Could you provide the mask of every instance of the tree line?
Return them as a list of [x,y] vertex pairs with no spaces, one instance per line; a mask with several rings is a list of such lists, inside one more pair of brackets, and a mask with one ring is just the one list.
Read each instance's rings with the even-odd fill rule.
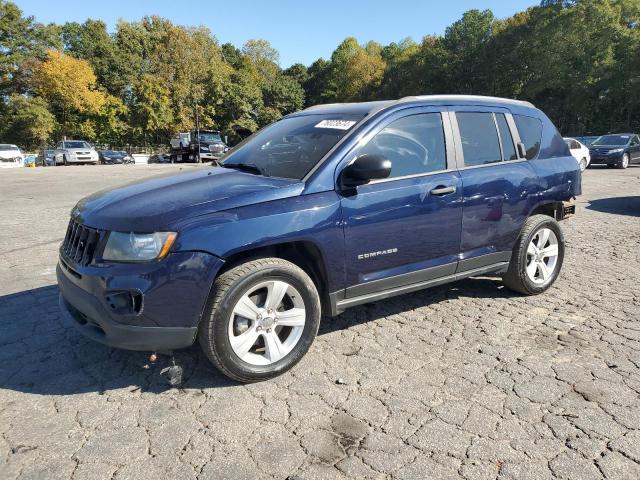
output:
[[166,19],[152,15],[133,22],[120,21],[111,33],[100,19],[81,23],[43,24],[24,14],[16,4],[0,0],[0,141],[14,143],[31,150],[66,136],[112,145],[166,145],[171,134],[194,128],[197,122],[201,128],[214,128],[236,140],[240,132],[253,131],[301,108],[320,103],[371,100],[440,93],[492,95],[529,100],[546,112],[565,135],[593,134],[640,129],[640,0],[548,0],[505,19],[497,19],[490,10],[469,10],[441,35],[426,35],[419,43],[409,38],[383,46],[373,41],[363,44],[351,36],[339,44],[328,59],[320,58],[308,66],[297,63],[283,70],[279,63],[279,53],[265,39],[250,40],[239,48],[229,43],[220,44],[208,28],[176,25]]

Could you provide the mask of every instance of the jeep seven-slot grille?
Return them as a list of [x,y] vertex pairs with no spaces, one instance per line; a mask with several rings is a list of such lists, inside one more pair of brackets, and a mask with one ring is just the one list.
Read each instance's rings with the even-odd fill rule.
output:
[[84,226],[72,219],[69,223],[65,238],[62,245],[62,251],[67,258],[73,262],[85,266],[89,264],[93,259],[102,232],[98,230]]

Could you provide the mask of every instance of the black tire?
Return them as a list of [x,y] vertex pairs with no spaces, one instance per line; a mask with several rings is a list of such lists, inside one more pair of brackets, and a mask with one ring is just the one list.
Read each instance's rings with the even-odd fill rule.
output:
[[67,166],[69,165],[66,155],[63,155],[63,165]]
[[[316,288],[310,277],[301,269],[292,263],[278,258],[260,258],[245,262],[225,272],[215,280],[204,316],[199,326],[198,336],[199,342],[205,354],[215,367],[225,375],[240,382],[247,383],[265,380],[280,375],[294,366],[308,351],[316,336],[320,322],[321,312],[320,299]],[[253,286],[270,279],[284,280],[294,287],[301,295],[306,310],[305,323],[301,337],[291,351],[281,359],[269,365],[253,365],[242,360],[233,350],[229,339],[228,330],[232,312],[238,300]]]
[[[556,280],[562,268],[565,247],[563,234],[559,224],[555,219],[546,215],[533,215],[526,221],[514,247],[510,263],[507,271],[502,278],[505,286],[514,291],[527,295],[536,295],[542,293],[551,287]],[[552,230],[556,236],[558,243],[558,253],[557,262],[550,278],[544,285],[539,285],[533,282],[526,273],[527,257],[527,250],[530,243],[537,233],[541,228],[548,228]]]

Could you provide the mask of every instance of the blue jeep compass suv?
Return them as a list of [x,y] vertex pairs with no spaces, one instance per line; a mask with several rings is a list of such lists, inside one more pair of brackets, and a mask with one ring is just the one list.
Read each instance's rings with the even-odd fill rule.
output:
[[110,346],[136,350],[167,351],[190,346],[197,339],[213,364],[234,380],[249,382],[273,377],[292,367],[307,352],[316,335],[322,314],[335,316],[347,308],[479,274],[501,274],[508,288],[527,295],[542,293],[556,281],[564,258],[564,239],[558,221],[574,211],[572,200],[581,193],[581,171],[550,119],[527,102],[471,96],[423,96],[399,100],[316,106],[287,116],[251,136],[228,153],[219,166],[157,177],[92,195],[80,201],[73,210],[57,268],[61,310],[85,335]]

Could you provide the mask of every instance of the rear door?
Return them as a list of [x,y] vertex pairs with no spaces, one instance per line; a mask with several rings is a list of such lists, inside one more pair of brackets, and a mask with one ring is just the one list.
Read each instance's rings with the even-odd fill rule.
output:
[[345,157],[338,171],[362,154],[380,155],[392,162],[391,177],[357,187],[356,191],[341,193],[341,201],[345,241],[346,288],[345,295],[348,299],[454,274],[456,269],[461,230],[461,179],[455,167],[454,149],[448,112],[435,108],[408,108],[394,114],[382,122],[366,136],[358,147]]
[[[456,139],[457,155],[462,183],[462,230],[460,252],[459,272],[482,268],[508,261],[515,241],[528,215],[530,196],[535,194],[538,184],[537,175],[526,158],[521,158],[516,147],[520,139],[513,117],[507,109],[480,107],[456,107],[452,116],[452,124]],[[536,145],[526,145],[526,157],[535,158],[540,147],[540,136]],[[540,120],[531,118],[539,123],[539,135],[542,127]]]

